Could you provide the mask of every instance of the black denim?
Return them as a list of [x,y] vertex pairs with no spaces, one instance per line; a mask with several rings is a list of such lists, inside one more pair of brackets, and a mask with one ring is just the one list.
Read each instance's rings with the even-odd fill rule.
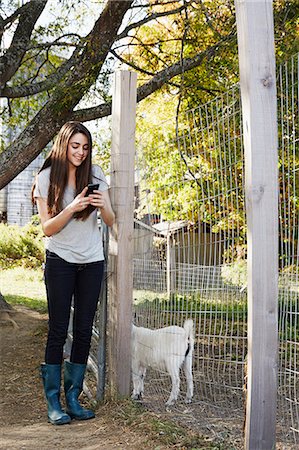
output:
[[74,295],[73,339],[70,361],[74,363],[86,364],[89,352],[92,332],[93,321],[96,310],[99,297],[104,267],[104,261],[81,264],[70,263],[64,260],[54,253],[46,251],[45,280],[48,304],[49,322],[48,336],[45,355],[45,362],[48,364],[61,364],[63,357],[63,349],[67,336],[72,298]]

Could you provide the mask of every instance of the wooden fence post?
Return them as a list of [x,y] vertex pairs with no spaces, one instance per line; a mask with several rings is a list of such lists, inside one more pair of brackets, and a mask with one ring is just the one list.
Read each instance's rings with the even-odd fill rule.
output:
[[128,396],[130,392],[131,366],[131,336],[132,314],[133,268],[132,262],[133,252],[133,224],[134,202],[134,174],[135,140],[136,92],[136,83],[137,77],[136,73],[125,71],[118,71],[115,75],[112,105],[112,134],[111,157],[111,202],[116,215],[116,222],[110,231],[109,240],[108,272],[109,276],[108,285],[108,364],[110,391],[111,397]]
[[248,377],[245,437],[245,448],[253,450],[270,450],[275,448],[276,409],[277,387],[278,312],[278,175],[276,75],[274,45],[273,13],[271,0],[235,0],[237,19],[240,77],[243,117],[243,129],[245,152],[245,185],[248,234]]

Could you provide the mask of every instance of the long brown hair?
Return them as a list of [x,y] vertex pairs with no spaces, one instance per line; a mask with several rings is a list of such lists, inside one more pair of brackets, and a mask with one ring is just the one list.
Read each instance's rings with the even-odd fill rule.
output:
[[[92,182],[92,166],[91,162],[92,140],[91,133],[81,122],[71,121],[64,124],[60,130],[56,138],[53,146],[50,152],[38,173],[51,166],[50,175],[50,181],[47,200],[48,211],[52,218],[57,215],[63,208],[62,204],[64,194],[68,181],[68,166],[67,153],[69,141],[74,134],[81,133],[87,137],[89,149],[87,157],[76,170],[76,195],[78,195],[88,183]],[[95,208],[90,205],[84,210],[73,215],[77,219],[85,220]],[[32,197],[34,204],[33,191],[36,183],[34,183],[32,191]]]

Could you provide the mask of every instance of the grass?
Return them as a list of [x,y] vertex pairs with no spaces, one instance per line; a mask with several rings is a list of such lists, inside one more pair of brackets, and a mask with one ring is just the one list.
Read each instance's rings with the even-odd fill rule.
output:
[[37,311],[41,313],[46,313],[47,311],[47,303],[43,300],[33,299],[28,297],[12,295],[7,294],[9,295],[5,295],[5,300],[10,304],[14,306],[15,305],[21,305],[25,306],[30,309]]
[[[226,312],[225,319],[225,327],[229,326],[232,337],[236,326],[236,334],[243,334],[243,329],[246,325],[247,307],[245,297],[236,297],[231,294],[222,295],[214,298],[209,298],[199,294],[195,295],[173,297],[169,300],[165,294],[160,294],[149,291],[134,291],[135,307],[135,312],[147,317],[152,312],[168,319],[168,311],[176,312],[193,311],[197,310],[200,316],[201,312],[206,311],[203,317],[207,317],[207,324],[201,323],[201,334],[209,335],[209,320],[213,319],[214,325],[212,332],[220,335],[221,318],[218,312]],[[141,405],[125,400],[118,403],[116,419],[146,432],[154,444],[153,450],[160,450],[159,444],[189,450],[233,450],[233,447],[223,443],[216,443],[174,423],[157,414],[151,413],[144,409]],[[14,268],[1,270],[0,277],[0,290],[8,302],[13,305],[22,305],[43,313],[47,311],[46,297],[42,269]],[[299,342],[299,331],[298,314],[294,314],[298,309],[298,299],[287,295],[279,297],[279,313],[283,318],[280,336],[283,342],[286,339]],[[295,347],[282,342],[280,347],[281,357],[286,361],[295,360]],[[224,344],[220,339],[215,341],[216,348]],[[236,353],[230,358],[238,360],[241,356]],[[209,340],[206,345],[212,345]],[[234,351],[233,345],[229,351]]]
[[226,319],[235,321],[238,316],[243,322],[247,322],[247,298],[246,294],[242,294],[231,292],[222,291],[187,294],[183,295],[177,294],[173,295],[169,299],[166,293],[157,293],[149,291],[141,291],[134,290],[133,295],[134,311],[158,311],[161,313],[181,313],[183,312],[204,314],[206,312],[209,316],[217,321],[219,314],[225,313]]
[[[152,291],[140,290],[134,290],[133,295],[134,309],[136,313],[147,314],[151,312],[158,312],[165,315],[181,312],[185,312],[203,314],[208,314],[209,319],[218,322],[220,315],[225,314],[225,319],[229,321],[233,320],[234,326],[237,326],[239,332],[239,326],[246,323],[247,319],[247,301],[246,294],[240,295],[231,292],[205,293],[199,293],[184,295],[176,295],[169,299],[165,293],[157,293]],[[12,304],[22,304],[36,310],[42,311],[46,311],[46,294],[43,277],[43,271],[41,268],[33,269],[22,267],[16,267],[8,269],[2,269],[0,273],[0,290],[6,299]],[[281,338],[287,337],[288,339],[299,340],[299,327],[297,314],[290,314],[290,312],[298,311],[298,299],[293,297],[286,296],[285,298],[281,296],[279,300],[279,313],[280,319],[284,315],[283,326],[281,330]]]
[[[180,426],[160,415],[149,412],[142,405],[134,403],[129,399],[116,401],[114,405],[110,402],[105,403],[102,408],[114,409],[113,419],[119,422],[120,426],[126,425],[131,428],[140,430],[140,433],[146,435],[146,439],[153,443],[153,450],[159,450],[166,447],[177,448],[188,450],[234,450],[223,443],[218,443],[191,430]],[[2,270],[0,277],[0,289],[7,301],[13,305],[23,305],[27,307],[44,313],[47,309],[45,290],[42,270],[36,270],[17,267],[9,269]]]
[[130,428],[134,428],[135,430],[139,430],[147,435],[147,442],[152,442],[153,446],[153,450],[158,450],[165,446],[187,450],[233,450],[232,446],[224,443],[220,443],[199,434],[187,428],[182,427],[160,415],[148,411],[143,406],[128,399],[123,400],[118,400],[117,403],[112,402],[108,402],[104,405],[104,409],[106,408],[115,410],[114,415],[115,420],[125,425]]
[[[158,312],[161,323],[165,325],[173,324],[168,321],[179,314],[192,313],[196,312],[202,318],[200,333],[206,335],[211,335],[210,324],[213,323],[213,333],[221,335],[224,318],[232,336],[245,335],[247,326],[247,302],[246,293],[242,295],[233,292],[199,293],[173,296],[169,299],[166,294],[143,290],[134,290],[133,294],[135,314],[154,319]],[[43,313],[47,311],[46,294],[43,277],[43,272],[41,268],[33,269],[22,267],[15,267],[8,269],[2,269],[0,275],[0,290],[8,302],[13,305],[22,305]],[[280,295],[279,302],[280,337],[281,341],[299,341],[299,315],[290,312],[298,311],[298,299],[293,296],[285,295]],[[282,345],[280,351],[286,353],[293,352],[292,346]],[[149,322],[148,327],[155,326]]]
[[19,267],[8,269],[2,269],[0,277],[0,290],[8,302],[13,305],[23,305],[40,312],[46,312],[47,308],[45,288],[43,278],[43,273],[42,269],[32,269]]

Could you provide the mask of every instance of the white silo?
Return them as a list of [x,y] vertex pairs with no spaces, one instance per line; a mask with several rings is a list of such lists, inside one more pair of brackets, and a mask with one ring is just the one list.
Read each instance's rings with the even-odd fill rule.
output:
[[31,190],[35,175],[38,171],[43,163],[44,157],[40,154],[30,165],[8,184],[7,203],[7,224],[16,224],[20,226],[26,225],[31,219],[32,215],[36,213],[31,201]]
[[0,222],[6,222],[7,212],[7,194],[8,190],[7,185],[6,187],[0,190]]

